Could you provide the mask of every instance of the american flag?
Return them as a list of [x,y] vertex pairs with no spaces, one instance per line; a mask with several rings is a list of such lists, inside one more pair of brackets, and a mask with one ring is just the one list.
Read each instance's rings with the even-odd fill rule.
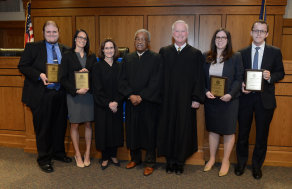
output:
[[31,3],[28,2],[27,5],[28,15],[27,13],[26,20],[26,28],[25,35],[24,48],[26,44],[26,43],[30,42],[34,42],[33,28],[32,26],[31,17],[31,13],[30,6],[31,8]]
[[266,0],[262,0],[261,11],[260,10],[259,20],[263,20],[266,21]]

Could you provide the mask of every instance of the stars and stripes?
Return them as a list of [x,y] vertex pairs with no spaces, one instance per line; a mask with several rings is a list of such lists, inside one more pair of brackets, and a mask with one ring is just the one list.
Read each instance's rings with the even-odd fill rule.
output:
[[34,42],[33,28],[32,26],[31,17],[31,13],[30,6],[31,8],[31,3],[28,2],[27,5],[27,11],[28,13],[26,17],[26,28],[25,35],[24,48],[26,44],[26,43],[30,42]]

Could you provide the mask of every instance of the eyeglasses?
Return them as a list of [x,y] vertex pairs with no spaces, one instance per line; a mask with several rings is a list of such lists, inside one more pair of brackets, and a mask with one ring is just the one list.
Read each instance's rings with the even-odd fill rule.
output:
[[261,33],[259,34],[266,34],[267,32],[268,31],[260,30],[253,30],[251,31],[255,34]]
[[217,36],[216,35],[215,40],[220,41],[220,40],[224,41],[228,39],[227,38],[226,36],[222,36],[222,37]]
[[77,36],[78,39],[81,40],[87,41],[87,38],[81,37],[82,36]]
[[113,47],[105,47],[104,50],[113,50],[115,48]]
[[135,42],[145,42],[149,40],[146,38],[137,38],[136,37]]

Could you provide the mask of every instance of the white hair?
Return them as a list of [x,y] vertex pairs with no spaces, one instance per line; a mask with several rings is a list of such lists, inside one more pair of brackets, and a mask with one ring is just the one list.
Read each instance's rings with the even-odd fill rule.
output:
[[187,31],[188,33],[189,31],[188,26],[185,21],[181,20],[179,20],[175,22],[172,26],[172,32],[174,32],[174,28],[175,24],[180,23],[182,23],[186,25]]
[[142,32],[146,33],[148,36],[148,41],[150,41],[150,37],[151,37],[150,33],[145,29],[140,29],[135,33],[134,40],[136,37],[137,33]]

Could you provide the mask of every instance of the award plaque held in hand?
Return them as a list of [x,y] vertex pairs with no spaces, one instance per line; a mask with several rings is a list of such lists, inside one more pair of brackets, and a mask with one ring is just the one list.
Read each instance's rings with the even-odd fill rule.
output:
[[76,89],[87,88],[89,88],[89,72],[82,72],[76,71],[74,72],[75,78],[75,85]]
[[245,72],[245,90],[249,91],[258,92],[263,92],[263,73],[264,69],[246,69]]
[[210,75],[210,91],[213,95],[217,97],[221,97],[225,95],[227,90],[227,77],[223,77],[219,76]]
[[48,80],[48,83],[58,83],[60,82],[59,78],[60,80],[60,64],[52,64],[46,63],[46,76]]

